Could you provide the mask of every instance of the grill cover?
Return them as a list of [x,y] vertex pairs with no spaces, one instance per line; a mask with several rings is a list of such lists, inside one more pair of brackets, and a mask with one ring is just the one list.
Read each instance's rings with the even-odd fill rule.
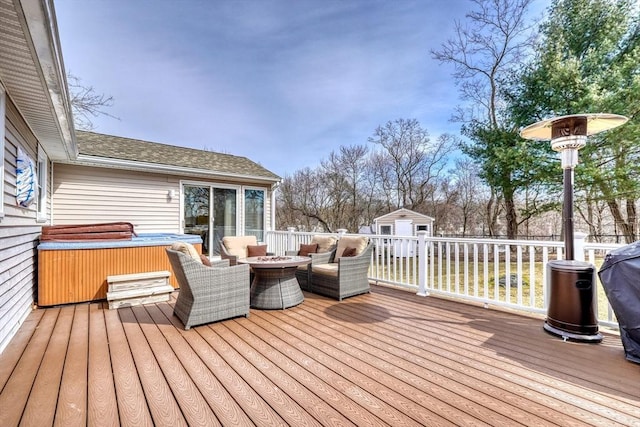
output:
[[610,303],[618,320],[621,338],[627,360],[640,364],[640,241],[611,251],[605,258],[604,262],[598,273]]

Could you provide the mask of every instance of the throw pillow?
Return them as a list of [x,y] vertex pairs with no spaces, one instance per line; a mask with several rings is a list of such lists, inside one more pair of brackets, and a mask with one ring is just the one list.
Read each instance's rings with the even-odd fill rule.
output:
[[301,244],[300,247],[299,252],[299,256],[305,256],[305,257],[312,253],[316,253],[318,249],[318,244]]
[[211,267],[211,263],[209,259],[206,255],[202,254],[200,256],[201,262],[202,260],[203,265]]
[[252,245],[248,245],[247,248],[247,257],[249,257],[266,256],[267,252],[267,245],[258,245],[254,246]]
[[350,247],[346,247],[343,252],[342,255],[342,257],[352,257],[356,256],[356,248]]

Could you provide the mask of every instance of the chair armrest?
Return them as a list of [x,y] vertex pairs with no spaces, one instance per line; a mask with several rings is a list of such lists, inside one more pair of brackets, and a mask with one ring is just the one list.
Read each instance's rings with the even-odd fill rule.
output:
[[214,268],[229,267],[230,265],[230,263],[228,259],[220,259],[222,260],[211,261],[211,266],[209,267]]
[[238,257],[234,255],[229,254],[226,249],[226,248],[222,242],[221,240],[220,243],[220,256],[222,260],[228,260],[230,266],[238,265],[237,264]]
[[311,265],[321,264],[325,264],[330,263],[333,258],[335,254],[335,247],[332,251],[320,253],[315,253],[309,254],[311,258]]
[[356,256],[352,257],[342,257],[338,258],[337,262],[339,263],[341,267],[348,268],[356,267],[360,265],[369,265],[370,261],[370,257]]

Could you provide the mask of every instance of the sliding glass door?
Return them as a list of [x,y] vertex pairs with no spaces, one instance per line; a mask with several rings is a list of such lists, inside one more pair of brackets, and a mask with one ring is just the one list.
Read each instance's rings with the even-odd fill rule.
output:
[[213,236],[212,245],[213,251],[212,255],[219,255],[219,246],[221,239],[225,236],[237,236],[237,220],[238,216],[237,197],[237,189],[213,188],[214,213],[213,224]]
[[224,236],[237,234],[237,223],[238,213],[237,198],[238,190],[234,188],[221,188],[211,185],[198,185],[184,184],[183,189],[183,223],[184,233],[200,235],[203,241],[203,253],[210,255],[219,255],[219,242]]

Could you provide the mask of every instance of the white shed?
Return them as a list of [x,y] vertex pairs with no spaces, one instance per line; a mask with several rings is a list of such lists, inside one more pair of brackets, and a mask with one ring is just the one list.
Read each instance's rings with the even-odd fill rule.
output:
[[[434,218],[403,208],[374,219],[374,227],[375,234],[382,235],[390,235],[400,237],[409,237],[416,236],[418,231],[426,231],[428,236],[433,236],[433,228]],[[398,257],[414,256],[415,250],[415,241],[408,239],[393,239],[393,254]]]
[[416,236],[418,231],[426,231],[428,236],[433,236],[433,226],[435,219],[431,217],[405,208],[402,208],[374,219],[374,230],[376,234],[403,236]]

